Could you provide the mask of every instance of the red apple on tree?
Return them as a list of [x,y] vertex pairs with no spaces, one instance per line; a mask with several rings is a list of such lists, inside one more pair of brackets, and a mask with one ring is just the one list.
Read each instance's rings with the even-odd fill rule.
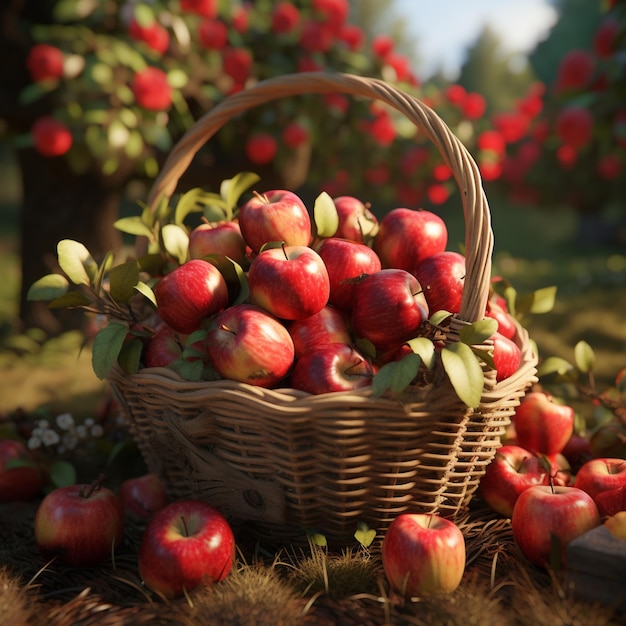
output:
[[248,304],[239,304],[227,308],[217,316],[212,327],[208,331],[206,340],[207,354],[215,369],[221,377],[263,387],[271,387],[285,377],[294,362],[294,345],[287,329],[281,322],[259,307]]
[[542,391],[528,392],[522,399],[514,414],[513,419],[518,444],[527,449],[549,455],[555,454],[562,451],[573,433],[574,427],[574,409],[569,406],[556,403],[551,395]]
[[231,571],[235,554],[235,540],[229,524],[222,514],[212,506],[196,500],[180,500],[172,503],[159,510],[149,521],[144,531],[139,550],[139,573],[146,586],[168,598],[175,598],[202,585],[209,585],[224,579]]
[[428,256],[445,250],[447,245],[448,233],[445,223],[438,215],[426,210],[414,210],[406,208],[395,208],[385,215],[380,222],[378,232],[374,241],[374,249],[380,258],[383,268],[392,268],[403,269],[410,272],[414,269],[417,263]]
[[298,389],[313,394],[319,394],[333,392],[354,390],[371,385],[374,372],[372,366],[358,350],[349,345],[342,343],[332,343],[323,345],[305,354],[296,361],[291,377],[291,385],[294,389]]
[[117,495],[110,490],[101,486],[99,479],[90,485],[78,484],[58,488],[47,494],[38,507],[35,518],[34,529],[36,543],[42,555],[46,558],[54,558],[69,566],[94,566],[110,558],[122,539],[124,528],[124,511]]
[[357,198],[350,196],[340,196],[333,199],[337,212],[339,220],[338,228],[334,236],[338,238],[344,238],[359,243],[363,243],[376,235],[378,228],[378,219],[369,209],[369,205],[365,204]]
[[375,273],[381,269],[380,259],[372,249],[364,244],[341,238],[333,237],[324,240],[317,250],[325,265],[329,276],[330,288],[329,303],[344,311],[352,309],[355,285],[361,277]]
[[416,263],[409,271],[415,275],[423,289],[426,300],[431,313],[441,310],[445,310],[451,313],[458,313],[461,307],[466,269],[464,256],[459,253],[451,251],[443,251],[432,254]]
[[215,224],[206,222],[199,225],[192,230],[189,236],[189,259],[199,259],[211,255],[225,255],[240,265],[244,264],[246,260],[246,244],[244,240],[238,223],[234,221],[228,221]]
[[413,275],[403,269],[384,269],[364,278],[356,284],[351,319],[356,336],[370,340],[376,348],[387,351],[399,346],[415,336],[421,323],[428,318],[428,307],[419,283]]
[[21,441],[12,439],[1,439],[0,444],[0,502],[23,501],[31,500],[39,495],[43,486],[43,478],[42,473],[28,449]]
[[520,494],[515,505],[511,521],[513,536],[521,551],[531,563],[544,567],[554,567],[556,560],[559,565],[565,564],[567,543],[601,524],[597,507],[592,498],[585,492],[575,487],[537,485],[528,488]]
[[465,542],[461,530],[451,521],[436,515],[427,514],[403,513],[394,519],[385,534],[382,545],[382,559],[385,575],[393,589],[406,597],[437,595],[454,591],[460,583],[464,572],[466,560]]
[[326,306],[317,313],[303,319],[291,322],[288,327],[289,333],[293,340],[296,359],[317,348],[332,343],[341,343],[348,344],[352,341],[344,315],[337,309],[331,306]]
[[148,520],[157,511],[164,507],[168,502],[168,498],[163,481],[157,475],[150,473],[126,479],[121,484],[119,488],[118,495],[126,514],[139,520]]
[[186,262],[161,278],[155,286],[154,291],[157,304],[157,312],[162,319],[175,330],[184,334],[188,334],[199,328],[202,321],[209,316],[220,311],[227,306],[229,298],[227,283],[217,267],[206,261],[199,259],[195,259]]
[[259,252],[263,245],[272,242],[282,242],[287,246],[308,246],[311,240],[311,222],[309,214],[302,200],[293,192],[282,190],[272,190],[261,194],[257,194],[241,206],[238,217],[240,229],[246,243],[255,252]]
[[327,305],[330,292],[330,284],[327,269],[320,255],[308,246],[280,246],[282,247],[264,249],[253,259],[248,272],[249,300],[279,318],[286,320],[294,320],[303,319],[318,312]]
[[506,337],[497,331],[491,338],[493,342],[493,360],[496,371],[496,381],[499,382],[508,378],[517,372],[520,367],[521,361],[521,351],[519,347],[513,340]]
[[584,463],[579,469],[576,475],[574,486],[585,491],[595,500],[600,493],[606,491],[616,489],[622,487],[626,487],[626,460],[617,458],[600,457],[591,459]]
[[549,471],[539,456],[519,446],[513,445],[503,445],[497,452],[492,461],[488,464],[480,481],[480,491],[483,501],[495,511],[506,517],[512,517],[514,506],[520,494],[529,487],[535,485],[549,485]]

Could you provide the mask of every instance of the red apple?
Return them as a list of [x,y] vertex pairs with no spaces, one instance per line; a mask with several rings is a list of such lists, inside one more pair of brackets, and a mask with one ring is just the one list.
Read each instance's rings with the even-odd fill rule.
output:
[[223,580],[231,571],[235,554],[235,540],[228,522],[217,509],[200,501],[190,500],[180,500],[172,503],[159,510],[149,521],[144,531],[139,550],[139,573],[146,586],[168,598],[175,598],[202,585],[208,585]]
[[[597,507],[592,498],[585,492],[575,487],[537,485],[528,488],[520,494],[515,505],[511,521],[513,536],[521,551],[531,563],[544,567],[553,567],[554,558],[560,559],[560,564],[566,564],[566,547],[570,541],[596,527],[601,523]],[[555,544],[559,547],[553,554]]]
[[296,359],[317,348],[332,343],[339,343],[350,344],[351,338],[347,324],[341,312],[332,306],[324,306],[319,312],[300,320],[296,320],[289,324],[288,331],[293,340]]
[[351,319],[355,334],[372,342],[377,349],[387,351],[399,346],[415,336],[421,323],[428,318],[428,307],[419,283],[413,275],[403,269],[384,269],[365,277],[355,287]]
[[343,343],[333,343],[324,345],[307,353],[296,361],[291,377],[291,385],[294,389],[298,389],[313,394],[318,394],[341,391],[349,391],[371,385],[374,371],[371,365],[360,352],[351,346]]
[[39,495],[43,486],[43,478],[40,470],[28,449],[21,441],[12,439],[1,439],[0,444],[0,502],[23,501],[31,500]]
[[497,300],[492,298],[487,303],[485,317],[495,319],[498,323],[498,332],[509,339],[513,340],[517,333],[517,329],[515,324],[514,319],[511,315]]
[[622,486],[605,490],[597,493],[594,499],[599,510],[601,517],[603,518],[612,516],[621,511],[626,511],[626,485],[622,485]]
[[39,505],[35,517],[34,530],[36,543],[42,555],[47,558],[55,557],[61,562],[70,566],[94,566],[110,558],[122,539],[124,528],[124,510],[118,497],[110,490],[101,486],[97,480],[93,485],[80,484],[57,488],[48,494]]
[[551,455],[562,451],[573,433],[574,427],[574,409],[569,406],[556,403],[551,395],[542,391],[528,392],[522,399],[520,404],[515,410],[513,418],[517,441],[519,445],[527,449],[547,455]]
[[626,460],[617,458],[601,457],[591,459],[582,465],[579,469],[576,475],[574,486],[585,491],[595,500],[600,493],[606,491],[615,489],[626,486]]
[[163,481],[153,473],[148,473],[137,477],[134,477],[124,480],[119,487],[118,496],[125,512],[129,516],[139,520],[148,520],[157,511],[164,507],[168,502],[168,498]]
[[258,252],[265,243],[280,241],[287,246],[308,246],[311,240],[311,220],[305,205],[297,195],[289,191],[281,190],[270,190],[261,195],[257,193],[241,207],[238,216],[240,229],[246,243],[254,252]]
[[330,292],[330,285],[328,273],[322,259],[316,251],[306,246],[284,246],[276,248],[265,249],[254,258],[248,271],[249,298],[252,303],[257,305],[279,318],[287,320],[303,319],[318,312],[327,305]]
[[159,327],[148,341],[144,355],[144,363],[145,367],[168,367],[181,356],[183,348],[183,341],[177,332],[166,324],[164,324]]
[[181,333],[188,334],[196,330],[204,319],[227,306],[229,297],[227,284],[224,278],[217,268],[209,262],[199,259],[194,259],[183,264],[161,278],[155,286],[154,291],[157,304],[157,312],[164,321],[175,330]]
[[378,218],[369,210],[369,206],[353,196],[340,196],[333,199],[337,210],[339,221],[338,228],[334,236],[338,238],[344,238],[359,243],[363,243],[375,235],[378,229]]
[[317,250],[323,260],[329,276],[330,288],[329,303],[344,311],[348,311],[352,308],[355,285],[361,277],[375,273],[381,269],[381,264],[380,260],[374,251],[366,245],[345,239],[333,237],[324,240]]
[[456,313],[460,311],[466,271],[465,262],[465,257],[459,253],[451,251],[441,251],[420,260],[409,271],[415,275],[423,289],[426,300],[431,313],[441,310],[445,310],[451,313]]
[[435,595],[454,591],[460,583],[464,572],[466,559],[465,541],[461,530],[451,521],[436,515],[409,513],[403,513],[394,519],[385,534],[382,545],[382,559],[385,575],[391,586],[395,591],[407,597]]
[[211,255],[225,255],[242,266],[246,260],[246,244],[244,240],[238,223],[234,221],[228,221],[215,224],[209,223],[203,223],[194,228],[189,235],[189,259],[199,259]]
[[499,382],[508,378],[517,372],[520,367],[521,361],[521,351],[518,345],[512,340],[506,337],[497,331],[491,338],[493,342],[493,359],[496,371],[496,381]]
[[539,456],[519,446],[513,445],[504,445],[497,452],[492,461],[488,464],[480,481],[480,491],[483,501],[495,511],[506,517],[512,517],[514,506],[520,494],[529,487],[535,485],[549,485],[549,472],[542,462]]
[[392,268],[403,269],[410,272],[414,269],[417,263],[428,256],[446,250],[448,235],[445,223],[437,214],[424,210],[414,210],[406,208],[397,208],[392,210],[383,217],[379,225],[379,229],[374,242],[374,249],[380,258],[383,268]]
[[261,308],[248,304],[238,304],[225,309],[215,320],[214,325],[208,332],[206,341],[208,357],[221,377],[263,387],[271,387],[285,377],[294,362],[294,345],[288,331],[282,323]]

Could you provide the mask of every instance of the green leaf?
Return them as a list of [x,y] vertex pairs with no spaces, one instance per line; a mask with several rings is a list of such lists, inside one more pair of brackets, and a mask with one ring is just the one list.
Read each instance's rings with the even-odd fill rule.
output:
[[145,28],[150,26],[155,22],[155,17],[152,8],[146,4],[142,3],[135,4],[134,16],[139,25]]
[[65,277],[59,274],[49,274],[39,279],[31,285],[27,293],[27,300],[32,301],[48,301],[62,296],[66,294],[69,288],[69,282]]
[[249,297],[249,287],[246,273],[240,265],[225,255],[208,255],[203,259],[217,267],[224,278],[229,288],[230,297],[233,304],[243,303]]
[[57,245],[57,252],[59,265],[63,271],[74,284],[81,285],[79,284],[89,285],[95,282],[98,269],[97,264],[87,249],[82,243],[68,239],[63,239]]
[[114,260],[114,256],[113,252],[109,251],[106,255],[99,267],[94,284],[94,290],[96,294],[100,294],[105,275],[108,272],[112,265]]
[[327,540],[325,536],[321,533],[316,531],[308,531],[307,535],[311,544],[315,545],[319,547],[327,547]]
[[400,393],[406,389],[415,378],[419,370],[421,363],[421,357],[417,354],[409,354],[398,361],[393,361],[382,366],[375,375],[372,382],[372,391],[373,395],[378,396],[382,395],[385,391],[390,390],[395,393]]
[[564,359],[559,357],[547,357],[538,367],[538,376],[542,377],[556,374],[560,376],[564,376],[572,373],[574,369],[573,365]]
[[368,527],[366,523],[360,522],[357,525],[357,529],[354,534],[355,539],[364,547],[367,548],[372,544],[376,536],[376,530]]
[[339,224],[339,219],[337,210],[335,204],[330,195],[326,192],[322,192],[315,200],[313,212],[317,235],[322,238],[332,237],[337,231]]
[[155,295],[153,290],[143,281],[139,281],[135,286],[135,289],[145,297],[157,308],[157,303]]
[[139,281],[139,268],[136,260],[131,260],[127,262],[112,268],[109,274],[110,286],[110,293],[114,300],[118,302],[128,302],[136,293],[135,287]]
[[77,291],[70,291],[65,294],[57,298],[51,300],[48,305],[49,308],[54,310],[63,309],[67,309],[85,307],[93,303],[84,293]]
[[527,314],[540,314],[550,312],[553,308],[555,303],[557,288],[556,286],[550,286],[535,291],[528,294],[518,295],[516,302],[516,312],[522,315]]
[[221,185],[220,189],[221,197],[225,200],[227,208],[230,212],[229,219],[232,219],[233,211],[243,193],[260,180],[260,178],[256,173],[250,172],[240,172],[231,179],[224,180]]
[[202,380],[202,378],[204,367],[204,363],[200,360],[195,360],[191,361],[184,358],[180,358],[171,363],[170,368],[177,372],[183,379],[195,382]]
[[148,238],[151,242],[155,241],[155,236],[151,228],[138,216],[131,216],[118,219],[113,224],[116,229],[128,234],[136,236],[143,236]]
[[133,375],[139,370],[143,348],[143,342],[137,338],[133,338],[131,341],[124,343],[118,357],[118,362],[126,374]]
[[422,361],[429,370],[434,367],[436,360],[436,352],[434,343],[429,339],[425,337],[420,337],[409,340],[407,343],[414,353],[420,356]]
[[507,285],[503,291],[503,296],[505,300],[507,308],[510,313],[513,317],[517,317],[518,313],[517,305],[518,297],[517,291],[511,285]]
[[6,461],[3,468],[7,470],[11,469],[26,468],[38,468],[37,463],[33,459],[25,458],[11,458]]
[[449,311],[441,310],[436,312],[431,315],[428,321],[432,326],[437,327],[441,325],[443,321],[452,315]]
[[76,484],[77,478],[76,471],[73,465],[66,461],[58,460],[51,463],[49,470],[50,479],[54,487],[58,488]]
[[576,367],[583,373],[588,373],[592,372],[595,362],[595,353],[589,344],[584,341],[579,341],[575,346],[574,350]]
[[94,372],[99,379],[105,379],[111,369],[116,363],[128,332],[128,325],[117,322],[111,322],[95,335],[92,351],[92,364]]
[[484,384],[484,374],[476,356],[468,345],[461,342],[457,342],[444,347],[441,351],[443,365],[452,385],[460,399],[470,408],[475,408],[479,406]]
[[189,244],[189,236],[186,230],[177,224],[165,224],[161,230],[161,235],[164,248],[167,253],[177,260],[181,266],[187,260]]
[[475,322],[462,328],[459,335],[460,340],[464,343],[470,345],[482,344],[486,340],[493,336],[493,334],[498,330],[498,323],[495,319],[487,318]]
[[176,205],[174,220],[176,224],[182,225],[185,219],[189,214],[206,211],[207,207],[213,207],[216,209],[214,217],[218,218],[208,221],[222,221],[227,218],[228,212],[226,201],[218,194],[206,191],[201,188],[194,188],[181,195]]

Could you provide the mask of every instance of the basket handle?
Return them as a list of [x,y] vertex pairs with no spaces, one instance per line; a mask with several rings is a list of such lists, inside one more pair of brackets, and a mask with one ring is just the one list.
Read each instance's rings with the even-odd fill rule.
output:
[[148,206],[154,211],[161,199],[170,199],[181,177],[200,148],[228,121],[237,115],[251,108],[279,98],[311,93],[340,93],[380,100],[404,114],[437,148],[443,160],[451,169],[461,194],[465,223],[465,246],[466,268],[465,285],[459,317],[469,322],[483,319],[489,292],[493,246],[490,211],[477,164],[464,146],[439,116],[430,108],[416,98],[380,80],[342,73],[312,72],[283,75],[267,79],[224,99],[195,122],[172,149],[151,188],[148,198]]

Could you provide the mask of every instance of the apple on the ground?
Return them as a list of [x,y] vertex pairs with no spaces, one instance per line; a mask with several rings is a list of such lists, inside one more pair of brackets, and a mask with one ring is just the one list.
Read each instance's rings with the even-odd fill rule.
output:
[[463,576],[466,562],[465,539],[459,527],[450,520],[432,514],[404,513],[394,519],[385,533],[382,545],[382,559],[385,575],[392,588],[398,593],[406,597],[429,596],[453,592],[459,585]]
[[125,512],[129,517],[141,520],[148,520],[157,511],[164,507],[169,501],[163,481],[156,475],[152,473],[147,473],[142,475],[126,479],[121,484],[118,491],[118,496]]
[[479,484],[480,492],[483,501],[495,511],[506,517],[511,517],[516,502],[520,494],[529,487],[535,485],[549,485],[549,470],[542,461],[541,457],[517,445],[504,445],[497,450],[493,459],[487,466]]
[[209,585],[223,580],[231,571],[235,555],[235,540],[231,527],[223,515],[213,507],[198,500],[178,500],[167,505],[154,514],[147,524],[139,548],[139,573],[147,587],[171,599],[191,591],[200,585]]
[[55,557],[59,561],[70,566],[95,566],[111,557],[121,542],[124,530],[124,510],[118,497],[111,489],[101,486],[99,479],[92,484],[79,484],[56,488],[45,496],[37,509],[34,525],[35,541],[42,555],[47,558]]
[[43,486],[43,477],[42,472],[29,450],[22,441],[15,439],[1,439],[0,444],[0,502],[23,501],[32,500],[40,494]]
[[552,395],[543,391],[533,391],[526,394],[522,399],[514,414],[513,419],[518,444],[527,449],[547,455],[552,455],[560,452],[564,449],[574,430],[575,413],[571,406],[556,403]]
[[260,387],[271,387],[285,377],[293,364],[295,355],[293,342],[287,328],[277,319],[257,306],[249,304],[237,304],[226,309],[215,318],[214,324],[207,333],[206,344],[208,357],[218,374],[223,378],[243,382]]
[[575,487],[565,486],[535,485],[523,491],[519,496],[515,505],[511,521],[513,536],[521,551],[530,562],[538,566],[549,568],[561,567],[566,564],[566,548],[568,543],[577,537],[600,525],[600,516],[596,505],[591,496],[582,490]]

